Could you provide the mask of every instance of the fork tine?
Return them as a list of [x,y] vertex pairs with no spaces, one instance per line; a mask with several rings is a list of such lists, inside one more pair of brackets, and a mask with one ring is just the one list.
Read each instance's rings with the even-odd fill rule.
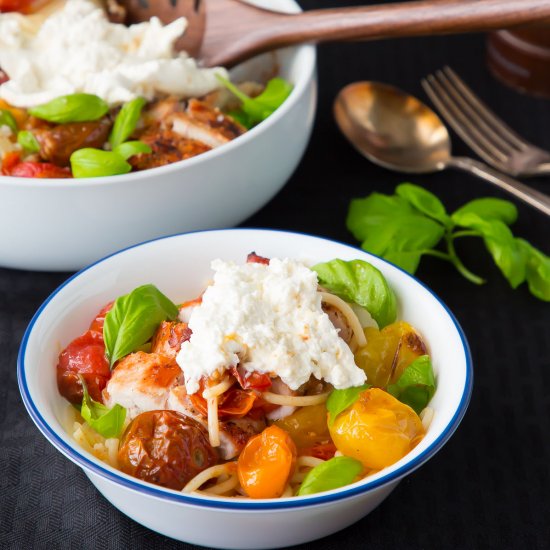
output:
[[459,76],[451,67],[447,66],[442,70],[458,89],[464,98],[468,100],[479,116],[485,120],[502,138],[508,141],[519,149],[524,150],[534,146],[522,138],[499,118],[472,90]]
[[479,133],[476,128],[470,124],[463,113],[459,110],[438,81],[433,75],[428,75],[422,82],[422,86],[434,104],[445,119],[459,135],[478,155],[494,165],[500,165],[508,158],[504,155],[495,155],[494,147],[486,148],[486,141]]
[[488,149],[492,150],[495,155],[502,154],[508,157],[518,150],[515,147],[498,135],[491,126],[486,123],[480,116],[478,112],[464,98],[445,74],[441,71],[437,71],[435,75],[441,85],[446,91],[451,101],[453,101],[457,109],[461,111],[467,119],[471,126],[476,128],[479,133],[485,140],[485,144]]

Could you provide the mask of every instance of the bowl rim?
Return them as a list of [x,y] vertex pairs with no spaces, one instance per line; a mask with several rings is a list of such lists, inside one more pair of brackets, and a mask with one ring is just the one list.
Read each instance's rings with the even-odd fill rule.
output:
[[[473,384],[473,364],[470,348],[464,332],[457,319],[445,303],[428,287],[418,279],[395,264],[359,248],[339,241],[302,232],[274,229],[252,228],[202,230],[176,234],[153,239],[133,245],[111,254],[85,267],[70,277],[55,289],[44,301],[33,316],[23,336],[19,349],[17,360],[17,377],[20,393],[26,409],[33,421],[48,441],[75,464],[107,480],[128,489],[153,497],[169,500],[177,503],[220,510],[253,510],[257,511],[274,510],[279,511],[335,502],[362,494],[397,481],[414,471],[438,452],[456,430],[467,410],[471,396]],[[466,375],[459,403],[450,421],[432,443],[416,457],[381,477],[372,481],[365,481],[324,493],[289,499],[266,499],[254,501],[240,500],[233,502],[216,498],[183,494],[148,483],[124,477],[81,454],[57,435],[56,431],[49,425],[33,402],[27,385],[25,359],[26,351],[34,326],[47,306],[67,285],[93,267],[125,252],[158,241],[162,241],[202,233],[248,232],[259,231],[309,237],[330,242],[376,258],[383,262],[392,266],[425,289],[442,307],[452,322],[459,336],[465,360]]]
[[140,171],[111,176],[82,178],[73,178],[68,186],[67,179],[61,178],[30,178],[11,176],[0,176],[0,186],[4,185],[25,188],[38,186],[42,188],[65,188],[70,192],[75,192],[82,188],[95,187],[102,187],[119,183],[127,184],[153,176],[163,177],[175,171],[179,171],[184,167],[190,167],[230,153],[234,148],[247,145],[248,141],[256,139],[257,135],[267,130],[281,119],[297,104],[307,91],[309,85],[315,81],[316,65],[316,46],[308,44],[291,47],[293,58],[303,57],[303,70],[298,72],[298,77],[289,96],[273,114],[240,136],[219,147],[214,148],[199,155],[162,166]]

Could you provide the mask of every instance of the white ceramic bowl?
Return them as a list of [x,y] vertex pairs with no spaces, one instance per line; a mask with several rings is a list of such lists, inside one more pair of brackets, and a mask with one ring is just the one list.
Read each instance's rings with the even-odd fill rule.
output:
[[[76,180],[18,178],[0,175],[0,267],[55,271],[76,270],[116,250],[153,238],[185,231],[233,226],[250,216],[271,199],[288,180],[302,157],[312,129],[316,104],[315,50],[313,46],[303,46],[262,56],[236,69],[236,78],[262,79],[272,73],[276,63],[280,75],[294,84],[294,90],[284,104],[269,118],[247,133],[228,144],[199,156],[163,167],[126,175]],[[298,5],[292,0],[270,0],[268,5],[295,12]]]
[[[164,238],[139,245],[110,256],[75,275],[51,295],[33,318],[22,341],[18,362],[18,379],[24,402],[33,420],[48,440],[69,459],[81,467],[100,492],[117,508],[141,524],[170,537],[192,543],[219,548],[277,548],[301,543],[328,535],[349,525],[367,514],[387,496],[401,479],[433,456],[450,437],[465,413],[471,392],[472,368],[468,346],[462,331],[451,313],[437,297],[410,275],[385,261],[352,247],[328,240],[300,234],[262,230],[236,229],[193,233]],[[338,258],[367,260],[381,270],[398,296],[399,316],[417,328],[427,341],[437,378],[437,390],[431,402],[435,414],[426,436],[414,450],[400,461],[371,477],[344,488],[312,496],[260,501],[190,496],[140,481],[107,466],[80,448],[62,426],[68,403],[57,392],[55,368],[59,351],[88,327],[90,320],[105,303],[145,283],[153,283],[177,303],[200,294],[211,276],[210,261],[216,258],[243,262],[251,250],[268,257],[287,257],[313,263]]]

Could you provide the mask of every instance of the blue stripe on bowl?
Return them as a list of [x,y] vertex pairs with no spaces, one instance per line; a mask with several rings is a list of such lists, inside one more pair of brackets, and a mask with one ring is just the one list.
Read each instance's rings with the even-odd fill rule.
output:
[[198,231],[158,238],[134,245],[112,254],[88,266],[71,277],[56,289],[44,302],[33,317],[26,330],[20,346],[17,362],[17,375],[20,392],[27,411],[39,429],[52,445],[78,465],[89,471],[126,488],[155,497],[162,498],[184,504],[226,510],[281,510],[334,502],[367,492],[398,480],[416,469],[434,455],[447,441],[459,425],[467,409],[471,396],[473,381],[473,369],[470,349],[463,330],[453,314],[442,300],[423,283],[399,267],[382,258],[369,254],[393,266],[427,290],[440,304],[446,311],[456,328],[461,340],[466,361],[466,378],[460,402],[454,416],[436,440],[425,450],[413,460],[380,478],[354,487],[342,489],[335,493],[308,496],[284,500],[256,501],[240,501],[230,502],[226,500],[202,498],[182,494],[159,488],[149,484],[128,479],[91,460],[74,449],[58,436],[41,415],[31,398],[26,379],[25,358],[28,341],[34,326],[42,312],[56,295],[73,280],[92,267],[126,251],[152,242],[179,237],[185,234],[235,231],[236,232],[259,231],[299,235],[329,241],[365,255],[365,251],[338,241],[297,232],[248,228],[238,228],[227,230],[216,230]]

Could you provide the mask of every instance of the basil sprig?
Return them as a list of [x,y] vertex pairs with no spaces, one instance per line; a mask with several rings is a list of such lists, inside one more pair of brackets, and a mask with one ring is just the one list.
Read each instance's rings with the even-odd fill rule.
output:
[[130,172],[132,168],[130,164],[119,154],[115,152],[92,148],[84,148],[74,151],[71,155],[70,160],[72,173],[75,178],[100,177],[124,174]]
[[435,380],[431,360],[428,355],[423,355],[414,360],[403,372],[396,383],[388,386],[387,391],[397,399],[402,402],[408,405],[418,414],[426,407],[433,396],[435,392]]
[[338,415],[356,402],[362,392],[371,387],[368,383],[363,385],[340,390],[335,389],[330,394],[326,402],[326,407],[329,414],[328,425],[332,426]]
[[250,128],[272,115],[289,96],[293,88],[291,84],[282,78],[278,77],[269,80],[263,92],[256,97],[252,98],[247,95],[231,82],[219,75],[216,75],[219,81],[241,101],[241,109],[229,114],[247,128]]
[[308,472],[297,492],[298,496],[309,495],[338,488],[352,483],[361,473],[363,469],[362,463],[353,458],[342,456],[338,456],[318,465]]
[[7,126],[13,133],[17,133],[18,128],[17,123],[15,119],[10,111],[5,109],[0,109],[0,126]]
[[109,137],[109,141],[113,149],[125,142],[135,129],[139,120],[143,108],[146,103],[146,99],[138,97],[123,105],[116,117],[113,127]]
[[28,109],[29,114],[46,121],[61,124],[73,122],[81,122],[94,121],[103,117],[109,110],[108,104],[98,96],[92,94],[82,93],[76,93],[71,95],[61,96],[56,98],[45,104]]
[[114,438],[119,436],[123,429],[126,416],[126,409],[117,403],[110,409],[101,403],[94,401],[89,394],[84,379],[80,375],[80,379],[83,391],[83,399],[80,412],[82,417],[88,424],[94,430],[105,438]]
[[[404,183],[396,187],[394,196],[374,193],[362,199],[356,199],[351,202],[347,218],[347,227],[360,242],[363,249],[383,257],[411,273],[415,273],[423,255],[430,255],[449,262],[467,279],[476,284],[484,284],[485,280],[468,269],[457,254],[455,240],[466,237],[477,237],[482,239],[493,260],[513,289],[527,281],[530,292],[541,300],[550,301],[550,257],[523,240],[515,237],[509,227],[517,218],[517,209],[512,202],[494,198],[482,198],[471,201],[451,214],[447,213],[444,206],[435,195],[420,187],[409,183]],[[444,243],[443,250],[438,246]]]
[[362,260],[345,261],[338,259],[315,265],[312,269],[317,273],[320,284],[346,301],[355,303],[365,308],[381,328],[395,321],[397,313],[397,306],[395,294],[388,284],[385,278],[379,270],[367,262]]
[[178,316],[178,307],[152,284],[147,284],[137,288],[128,294],[117,298],[112,308],[106,315],[103,329],[103,333],[107,356],[110,361],[111,367],[119,359],[132,352],[147,342],[153,335],[159,324],[166,319],[173,320]]
[[17,137],[18,142],[26,151],[31,153],[35,153],[40,151],[40,145],[38,141],[32,132],[27,130],[23,130],[18,132]]

